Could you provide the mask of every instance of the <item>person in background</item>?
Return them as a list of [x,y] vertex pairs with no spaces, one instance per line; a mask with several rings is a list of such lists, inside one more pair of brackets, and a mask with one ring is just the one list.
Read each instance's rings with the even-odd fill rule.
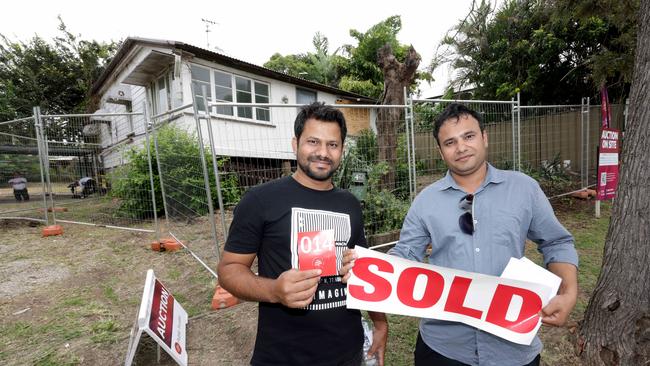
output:
[[[222,287],[240,299],[259,302],[258,330],[251,365],[360,366],[366,356],[363,351],[364,333],[360,311],[346,308],[346,287],[338,273],[343,252],[354,245],[367,246],[363,228],[362,210],[359,201],[347,191],[334,187],[332,177],[340,164],[347,130],[343,113],[333,108],[316,102],[301,108],[295,121],[292,145],[297,161],[297,169],[294,174],[252,188],[244,195],[234,211],[234,216],[218,270],[219,281]],[[388,330],[385,314],[369,312],[374,325],[373,342],[368,352],[382,365]],[[257,257],[259,276],[250,269]]]
[[15,172],[13,178],[7,182],[12,186],[15,198],[17,202],[26,201],[30,199],[27,187],[27,179],[23,177],[19,172]]

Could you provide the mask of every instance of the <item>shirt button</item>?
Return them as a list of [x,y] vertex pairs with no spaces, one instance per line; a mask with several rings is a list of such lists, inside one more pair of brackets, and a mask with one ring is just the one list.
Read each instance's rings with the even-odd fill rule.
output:
[[478,220],[474,219],[473,222],[475,224],[479,223],[478,222]]
[[480,252],[480,248],[475,248],[475,252],[478,252],[476,253]]

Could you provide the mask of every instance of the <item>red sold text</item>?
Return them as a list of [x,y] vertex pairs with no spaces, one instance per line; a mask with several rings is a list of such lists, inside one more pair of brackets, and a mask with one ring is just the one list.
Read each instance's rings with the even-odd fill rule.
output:
[[[447,291],[445,289],[445,277],[439,273],[431,269],[417,267],[409,267],[396,275],[393,264],[383,259],[371,257],[363,257],[357,259],[352,270],[355,276],[373,286],[373,291],[367,292],[364,286],[350,284],[348,289],[349,295],[359,300],[369,302],[378,302],[386,300],[394,293],[402,304],[409,307],[422,309],[431,308],[442,301],[444,305],[444,311],[482,320],[517,333],[530,333],[537,325],[539,318],[538,314],[542,307],[542,301],[539,295],[527,289],[498,283],[492,295],[489,304],[486,308],[474,308],[465,306],[465,300],[471,291],[470,286],[474,279],[457,275],[453,277]],[[515,296],[521,299],[519,314],[515,320],[507,319],[508,309]],[[423,296],[416,298],[415,293],[416,281],[423,276],[427,279]],[[372,272],[369,266],[376,266],[377,270]]]

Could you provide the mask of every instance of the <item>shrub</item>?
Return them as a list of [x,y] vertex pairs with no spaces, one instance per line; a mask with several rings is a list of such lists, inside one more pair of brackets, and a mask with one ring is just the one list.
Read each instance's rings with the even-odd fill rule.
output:
[[[174,126],[164,126],[157,131],[158,158],[163,174],[167,206],[170,215],[188,217],[207,214],[208,210],[202,166],[200,162],[200,150],[197,138],[191,134]],[[150,191],[149,171],[146,148],[132,149],[127,153],[128,163],[118,168],[109,177],[112,186],[111,195],[121,199],[119,210],[126,214],[152,216],[153,212]],[[224,205],[236,203],[240,199],[241,193],[237,176],[229,174],[224,176],[220,175]],[[156,162],[154,143],[150,140],[150,146],[156,203],[158,214],[164,213],[160,183],[160,174]],[[210,188],[214,207],[217,207],[217,193],[210,151],[205,151],[205,157],[209,174]],[[227,157],[216,160],[219,169],[228,161]]]
[[362,202],[364,217],[364,225],[366,236],[400,229],[409,206],[408,197],[408,166],[406,156],[405,136],[400,136],[398,143],[398,157],[399,161],[396,165],[397,188],[393,191],[389,191],[380,187],[380,178],[388,172],[388,162],[377,162],[378,153],[377,140],[373,130],[364,130],[352,141],[346,145],[347,149],[343,160],[335,178],[337,186],[344,189],[349,189],[353,172],[365,172],[367,176],[366,193]]
[[388,164],[385,162],[379,162],[370,169],[367,186],[367,192],[363,202],[364,226],[366,235],[370,235],[387,232],[400,229],[402,225],[410,204],[407,200],[400,199],[390,192],[386,190],[379,189],[381,176],[388,172]]

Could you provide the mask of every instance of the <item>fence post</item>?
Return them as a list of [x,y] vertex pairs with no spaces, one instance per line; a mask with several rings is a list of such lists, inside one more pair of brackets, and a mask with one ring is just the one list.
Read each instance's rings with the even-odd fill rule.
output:
[[521,103],[520,92],[518,92],[517,95],[517,106],[518,104],[517,113],[517,170],[521,172],[521,107]]
[[49,145],[47,139],[46,127],[47,127],[42,118],[40,107],[36,105],[35,110],[36,114],[36,118],[40,121],[41,128],[41,132],[42,146],[44,167],[45,171],[45,175],[47,190],[48,196],[49,194],[52,211],[52,217],[53,225],[56,225],[56,218],[55,207],[51,182],[50,176],[49,153]]
[[[213,239],[218,248],[218,242],[216,242],[217,235],[216,230],[216,225],[212,200],[209,176],[207,166],[205,159],[205,155],[204,146],[200,122],[199,113],[196,101],[196,96],[194,88],[194,85],[191,85],[192,90],[193,102],[192,104],[197,131],[197,135],[199,144],[199,150],[204,177],[204,181],[206,192],[209,216]],[[206,120],[209,124],[210,114],[210,106],[205,104]],[[201,89],[205,96],[206,91],[204,85]],[[219,260],[219,250],[217,250],[217,259]]]
[[[142,103],[143,109],[143,124],[145,132],[145,141],[147,154],[147,158],[149,173],[149,177],[151,190],[152,206],[153,210],[156,241],[160,243],[160,232],[158,219],[155,189],[153,177],[153,173],[151,157],[151,152],[149,136],[149,117],[147,111],[145,102]],[[131,127],[133,127],[131,119],[130,121]],[[133,117],[129,115],[129,118]],[[133,128],[131,131],[133,132]]]
[[[414,196],[414,175],[415,171],[414,166],[415,156],[411,157],[411,141],[410,126],[409,119],[412,118],[408,107],[404,107],[405,119],[405,127],[407,155],[408,178],[409,192],[409,198],[412,203]],[[409,99],[407,93],[406,87],[403,88],[403,93],[405,104],[407,104]]]
[[519,108],[516,101],[515,102],[514,98],[515,97],[511,98],[511,119],[512,141],[512,170],[516,172],[516,147],[515,128],[516,118],[515,113],[519,113]]
[[590,121],[590,97],[587,97],[586,100],[586,138],[585,143],[586,155],[585,178],[585,188],[589,186],[589,160],[590,155],[589,150],[590,150],[589,146],[590,128],[589,129]]
[[[156,122],[153,117],[151,121],[152,125],[152,134],[154,145],[154,149],[157,168],[159,176],[159,181],[161,189],[161,194],[162,198],[165,217],[165,222],[168,228],[170,227],[169,222],[169,215],[167,205],[165,189],[162,172],[160,161],[160,151],[158,145],[157,137]],[[148,115],[147,110],[147,105],[143,101],[143,107],[146,115]],[[145,130],[147,122],[145,117]]]
[[589,162],[589,135],[590,111],[589,98],[584,96],[581,100],[581,184],[582,188],[588,188]]
[[44,165],[43,156],[44,156],[41,145],[42,141],[41,132],[41,121],[38,107],[33,107],[34,122],[35,126],[35,131],[37,143],[37,147],[39,159],[39,165],[41,181],[41,185],[43,197],[43,206],[45,222],[46,226],[49,225],[48,218],[46,188],[44,176]]
[[[206,121],[208,129],[209,141],[213,168],[215,176],[215,180],[218,204],[220,212],[221,223],[223,232],[224,245],[227,238],[227,229],[225,219],[225,212],[223,203],[217,158],[212,127],[211,120],[209,117],[209,105],[207,100],[205,86],[202,86],[202,98],[208,112],[208,117]],[[214,239],[217,255],[217,260],[220,261],[220,254],[218,242],[215,231],[214,235],[215,235]]]

